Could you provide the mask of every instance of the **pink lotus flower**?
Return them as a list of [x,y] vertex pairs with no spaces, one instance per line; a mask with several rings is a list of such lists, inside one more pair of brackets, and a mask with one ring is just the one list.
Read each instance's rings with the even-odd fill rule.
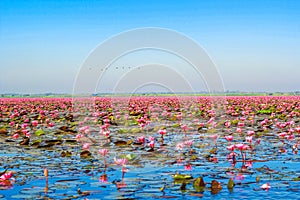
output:
[[245,124],[242,122],[238,122],[238,126],[240,127],[244,127]]
[[246,150],[250,148],[249,146],[245,144],[239,143],[240,144],[235,144],[235,148],[240,149],[238,150],[242,151]]
[[242,133],[242,128],[238,128],[240,127],[236,128],[236,132],[238,133]]
[[83,137],[83,135],[81,134],[77,134],[76,137],[76,139],[79,139]]
[[227,149],[231,151],[234,151],[235,147],[235,145],[229,145],[231,146],[227,146]]
[[184,143],[177,143],[176,146],[176,150],[183,150],[184,146]]
[[28,125],[27,123],[23,123],[21,126],[22,129],[25,129],[29,126]]
[[226,128],[229,128],[231,126],[231,122],[228,121],[227,120],[224,124]]
[[109,124],[110,122],[110,120],[109,119],[105,119],[102,121],[106,124]]
[[185,165],[184,168],[185,170],[190,171],[192,170],[192,165],[188,164],[189,165]]
[[193,144],[193,140],[188,140],[184,142],[184,146],[185,145],[189,147],[191,147]]
[[89,134],[90,132],[90,130],[89,129],[85,129],[84,132],[85,134]]
[[100,155],[104,157],[109,153],[108,149],[107,149],[103,148],[105,149],[100,149],[99,152]]
[[233,178],[236,179],[234,180],[241,182],[244,180],[244,175],[243,174],[239,174]]
[[53,122],[49,122],[47,125],[49,126],[47,127],[53,127],[54,125],[54,123]]
[[154,140],[150,141],[151,142],[147,145],[151,148],[154,148],[155,144]]
[[269,190],[271,187],[269,183],[266,183],[261,186],[259,187],[264,190]]
[[245,138],[247,142],[252,143],[252,136],[249,136]]
[[137,138],[138,142],[143,143],[145,143],[145,137],[143,136],[141,136]]
[[291,135],[287,135],[285,136],[287,140],[292,140],[296,137],[292,134]]
[[188,130],[188,126],[186,124],[182,124],[184,125],[181,125],[181,129],[186,133]]
[[119,165],[124,166],[127,164],[128,160],[126,158],[122,158],[118,159],[114,158],[114,160],[115,164]]
[[154,141],[156,139],[152,136],[149,136],[149,141]]
[[103,183],[107,183],[108,182],[108,178],[106,174],[103,174],[99,177],[99,181]]
[[250,136],[252,136],[256,133],[254,131],[250,130],[246,133]]
[[145,123],[139,123],[139,127],[143,128],[147,125]]
[[9,126],[13,127],[15,124],[15,122],[13,121],[9,123]]
[[106,137],[108,137],[110,133],[110,130],[102,130],[102,134]]
[[168,132],[164,129],[160,129],[159,131],[158,129],[158,133],[162,135],[164,135]]
[[244,117],[240,117],[241,122],[242,121],[245,121],[247,119]]
[[282,138],[286,136],[288,134],[285,132],[281,132],[283,133],[279,133],[278,136]]
[[109,125],[110,124],[105,124],[101,126],[101,129],[104,130],[108,129]]
[[233,151],[235,149],[233,148],[232,152],[227,155],[227,160],[231,161],[229,162],[234,162],[236,159],[237,155],[238,154]]
[[228,141],[232,141],[233,140],[233,136],[231,135],[227,135],[229,136],[225,136],[225,139]]
[[38,123],[38,121],[32,121],[31,124],[35,127],[37,127]]
[[249,168],[252,168],[253,163],[251,162],[246,162],[245,166]]
[[84,143],[82,147],[83,149],[88,150],[89,150],[90,146],[90,143]]
[[16,139],[19,137],[19,133],[18,135],[17,133],[12,136],[15,140]]
[[294,133],[296,131],[292,128],[289,128],[288,131],[288,133]]
[[214,122],[214,118],[212,116],[207,123],[208,124],[210,124]]
[[0,181],[3,181],[8,180],[12,177],[13,173],[14,172],[9,171],[11,172],[8,172],[4,174],[1,176],[0,177]]
[[218,134],[216,134],[209,136],[211,139],[216,140],[218,139]]

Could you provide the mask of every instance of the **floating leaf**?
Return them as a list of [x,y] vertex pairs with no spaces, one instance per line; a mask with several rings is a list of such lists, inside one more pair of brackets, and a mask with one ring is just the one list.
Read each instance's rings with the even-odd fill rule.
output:
[[180,124],[176,123],[172,125],[172,128],[176,128],[180,126]]
[[36,130],[34,134],[37,136],[40,136],[44,134],[45,132],[41,129],[37,129],[39,130]]
[[212,180],[211,185],[211,189],[222,189],[222,187],[221,183],[215,180]]
[[119,128],[118,133],[129,133],[131,131],[127,129],[120,129]]
[[34,140],[31,145],[33,146],[37,146],[43,141],[40,139],[36,139],[38,140]]
[[85,150],[81,152],[80,155],[81,158],[87,158],[91,156],[91,152],[87,150]]
[[211,192],[212,194],[216,194],[220,192],[222,189],[222,187],[221,183],[215,180],[212,180],[211,185]]
[[133,160],[138,156],[134,154],[128,154],[122,157],[121,155],[121,158],[125,158],[129,161]]
[[68,143],[77,143],[79,141],[72,139],[66,139],[65,142]]
[[6,128],[1,128],[0,131],[0,135],[3,134],[7,134],[8,132]]
[[298,178],[293,178],[293,181],[300,181],[300,177],[296,177]]
[[114,141],[116,142],[112,142],[117,146],[123,146],[127,145],[127,142],[125,141]]
[[72,152],[68,151],[62,151],[61,153],[61,157],[68,157],[72,156]]
[[140,129],[135,127],[134,129],[133,127],[130,131],[130,132],[135,133],[139,133],[141,130]]
[[29,145],[30,139],[29,137],[24,137],[23,141],[22,141],[18,144],[23,145]]
[[177,174],[173,175],[174,180],[186,180],[194,178],[190,175],[180,174]]
[[193,186],[196,192],[203,192],[205,188],[205,181],[204,183],[203,177],[199,177],[196,179],[195,180],[193,183]]
[[216,129],[214,128],[210,128],[212,129],[207,130],[207,133],[215,133],[216,131]]

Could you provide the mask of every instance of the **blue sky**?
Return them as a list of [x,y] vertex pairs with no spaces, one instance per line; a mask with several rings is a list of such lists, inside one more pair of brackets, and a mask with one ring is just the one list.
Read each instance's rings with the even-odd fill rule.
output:
[[81,65],[92,50],[103,41],[112,36],[126,30],[145,27],[157,27],[166,28],[178,31],[190,37],[199,43],[207,52],[217,66],[224,81],[224,85],[226,90],[255,91],[300,91],[300,2],[296,0],[250,1],[219,0],[201,1],[143,1],[117,1],[99,0],[95,1],[47,0],[42,1],[26,0],[0,0],[0,93],[12,92],[19,93],[72,92],[74,81]]

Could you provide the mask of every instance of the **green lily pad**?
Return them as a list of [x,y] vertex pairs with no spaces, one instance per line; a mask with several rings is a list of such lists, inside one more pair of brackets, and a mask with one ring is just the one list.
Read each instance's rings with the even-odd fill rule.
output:
[[177,174],[173,175],[174,180],[186,180],[194,178],[190,175],[184,174]]
[[125,158],[129,161],[133,160],[138,156],[134,154],[127,154],[125,155],[121,155],[120,158]]
[[37,129],[39,130],[36,130],[34,134],[37,136],[40,136],[46,133],[41,129]]

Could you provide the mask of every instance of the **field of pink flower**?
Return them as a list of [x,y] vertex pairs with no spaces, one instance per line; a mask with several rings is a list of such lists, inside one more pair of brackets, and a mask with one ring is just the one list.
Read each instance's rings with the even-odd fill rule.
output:
[[121,97],[80,99],[64,98],[0,98],[1,113],[0,118],[0,198],[94,198],[111,199],[142,198],[194,198],[215,196],[219,198],[281,198],[286,197],[297,198],[300,191],[300,159],[297,148],[300,144],[300,96],[213,97],[174,97]]

